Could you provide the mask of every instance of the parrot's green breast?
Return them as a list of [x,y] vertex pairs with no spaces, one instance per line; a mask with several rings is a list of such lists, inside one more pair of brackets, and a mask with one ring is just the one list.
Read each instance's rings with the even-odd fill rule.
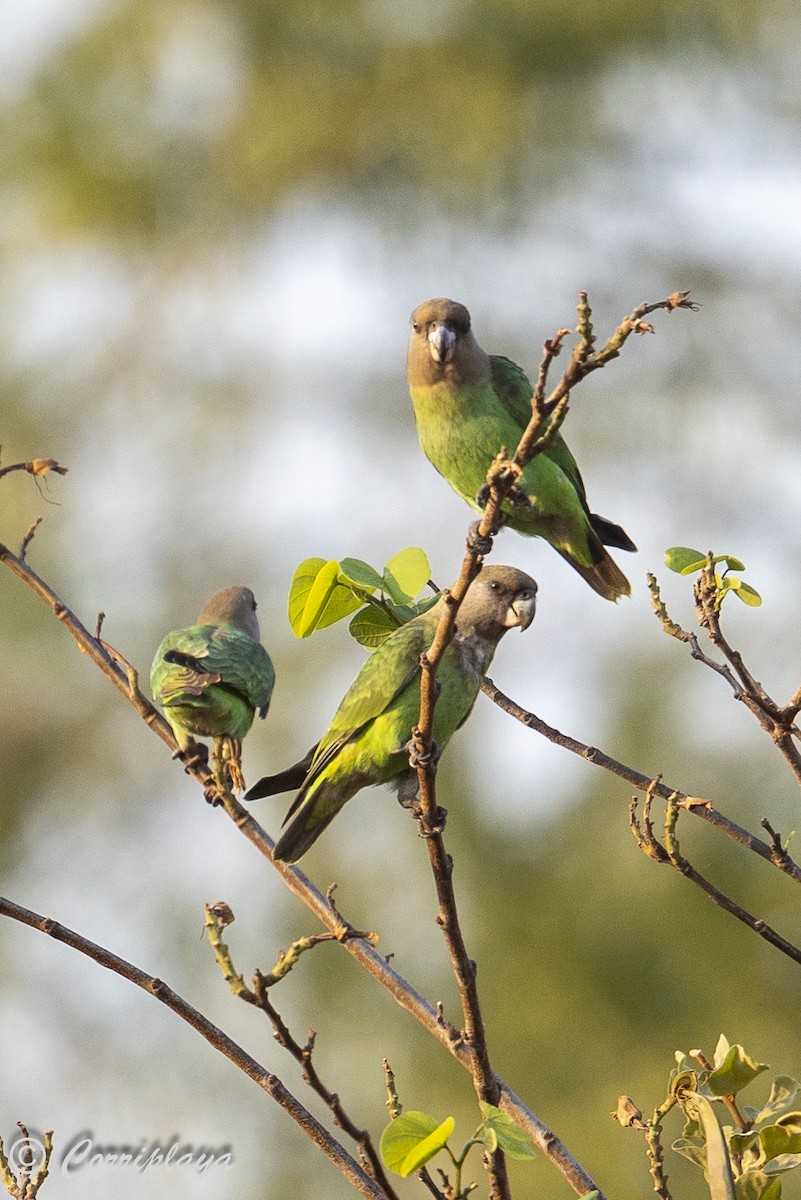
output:
[[[503,446],[512,455],[524,430],[502,404],[489,378],[472,385],[454,388],[448,381],[410,389],[421,446],[431,463],[468,505],[477,509],[476,497],[485,483],[488,468]],[[529,507],[504,504],[508,525],[523,535],[544,537],[555,546],[568,549],[585,565],[592,565],[593,559],[588,542],[590,524],[574,483],[547,454],[537,455],[525,468],[519,484],[531,503]]]
[[[408,752],[402,752],[419,718],[420,708],[420,670],[415,670],[414,677],[388,707],[364,726],[339,750],[329,766],[323,768],[320,775],[329,782],[358,773],[369,773],[371,783],[378,784],[388,783],[409,770]],[[469,669],[458,647],[452,644],[446,649],[438,674],[440,691],[435,712],[433,738],[442,749],[468,715],[477,697],[483,673]],[[325,750],[321,743],[321,756]]]

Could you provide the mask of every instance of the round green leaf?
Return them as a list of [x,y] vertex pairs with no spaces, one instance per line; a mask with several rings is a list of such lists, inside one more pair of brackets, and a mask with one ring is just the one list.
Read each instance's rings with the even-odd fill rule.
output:
[[759,1063],[746,1053],[740,1044],[729,1045],[722,1059],[708,1077],[706,1084],[714,1096],[724,1096],[735,1095],[756,1077],[767,1069],[767,1065]]
[[414,617],[429,610],[436,604],[440,597],[439,592],[425,597],[411,605],[411,611]]
[[759,1132],[759,1136],[765,1163],[784,1155],[801,1156],[801,1113],[790,1113],[779,1119],[777,1123],[762,1127]]
[[786,1154],[764,1163],[762,1169],[767,1176],[777,1176],[788,1171],[798,1168],[801,1164],[801,1155],[796,1155]]
[[747,1150],[756,1145],[759,1138],[757,1131],[753,1129],[743,1133],[736,1132],[731,1134],[729,1138],[729,1147],[732,1154],[740,1158],[744,1155]]
[[456,1124],[451,1116],[440,1124],[427,1114],[408,1110],[390,1122],[381,1135],[380,1150],[382,1160],[389,1169],[403,1177],[408,1177],[422,1166],[445,1145]]
[[761,606],[762,602],[761,596],[758,592],[745,582],[738,580],[738,585],[735,590],[738,597],[742,602],[750,606],[755,607]]
[[297,569],[290,588],[289,601],[289,620],[295,635],[301,638],[309,637],[314,630],[333,624],[358,608],[361,602],[346,588],[338,585],[339,564],[333,560],[327,562],[322,559],[314,558],[303,561]]
[[744,563],[736,557],[729,555],[724,555],[716,557],[715,562],[725,561],[729,570],[743,571],[746,569]]
[[672,571],[685,575],[701,569],[706,565],[706,555],[691,548],[680,546],[675,546],[667,549],[665,553],[665,563]]
[[755,1123],[761,1123],[768,1120],[772,1120],[792,1110],[799,1092],[799,1083],[791,1077],[781,1075],[774,1078],[769,1098],[764,1106],[754,1117]]
[[531,1136],[525,1131],[507,1114],[495,1106],[482,1101],[480,1105],[484,1118],[484,1128],[493,1134],[499,1148],[514,1159],[528,1160],[536,1156]]
[[346,585],[351,584],[368,591],[372,592],[383,587],[383,581],[381,575],[368,564],[359,559],[349,558],[344,558],[339,563],[340,582]]
[[315,625],[315,629],[323,629],[335,623],[354,612],[363,601],[351,592],[349,588],[344,587],[338,584],[331,592],[327,602]]
[[326,560],[318,557],[314,557],[304,560],[296,569],[290,587],[288,599],[288,614],[291,627],[298,637],[304,636],[300,631],[303,621],[303,617],[310,590],[322,568],[326,566]]
[[679,1138],[673,1142],[671,1147],[673,1151],[681,1155],[706,1171],[706,1151],[704,1146],[700,1145],[696,1142],[683,1138]]
[[423,588],[430,577],[431,569],[426,553],[420,547],[410,547],[393,556],[386,564],[384,570],[384,587],[395,603],[402,604],[414,598]]
[[771,1178],[759,1169],[753,1169],[744,1172],[738,1179],[736,1184],[737,1200],[781,1200],[781,1180],[777,1177]]
[[349,624],[349,631],[358,643],[368,649],[373,650],[378,646],[400,626],[392,618],[389,613],[372,606],[368,606],[357,612]]

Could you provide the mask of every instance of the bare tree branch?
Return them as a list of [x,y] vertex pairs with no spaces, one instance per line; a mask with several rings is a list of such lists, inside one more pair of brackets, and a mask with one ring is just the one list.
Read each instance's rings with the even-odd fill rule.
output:
[[801,883],[801,867],[792,860],[785,850],[778,854],[775,849],[716,810],[710,801],[689,795],[662,783],[659,776],[647,776],[620,762],[598,749],[561,732],[504,694],[489,677],[485,677],[481,690],[504,711],[529,728],[539,733],[555,744],[606,770],[642,791],[651,790],[665,800],[673,798],[678,805],[716,828],[730,838],[776,866],[797,883]]
[[368,1131],[357,1127],[344,1108],[338,1095],[324,1085],[311,1059],[316,1035],[311,1030],[305,1047],[297,1042],[269,998],[269,988],[282,979],[300,954],[325,940],[335,940],[333,933],[313,935],[295,942],[288,953],[280,953],[277,967],[266,975],[257,969],[253,978],[253,989],[248,988],[242,975],[236,971],[229,947],[222,939],[223,928],[233,923],[234,916],[229,906],[223,903],[205,906],[205,926],[208,938],[224,977],[236,996],[263,1011],[273,1025],[275,1040],[292,1055],[301,1067],[304,1080],[331,1110],[335,1124],[342,1128],[358,1145],[362,1164],[380,1185],[389,1200],[397,1200],[397,1196],[385,1173]]
[[279,1105],[338,1168],[353,1187],[370,1200],[387,1200],[387,1194],[282,1084],[279,1078],[262,1066],[221,1030],[162,981],[57,922],[22,907],[0,896],[0,914],[32,927],[69,946],[149,993],[184,1020],[214,1047],[233,1062]]
[[709,881],[681,855],[676,833],[680,807],[675,797],[670,797],[666,803],[664,831],[664,846],[655,836],[650,816],[650,810],[654,787],[648,789],[643,807],[643,818],[641,824],[637,815],[637,799],[633,797],[629,810],[629,823],[633,835],[643,853],[661,863],[668,863],[703,890],[713,902],[735,917],[795,962],[801,963],[801,950],[779,934],[763,920],[754,916]]
[[801,750],[795,740],[799,733],[794,723],[801,706],[801,687],[797,690],[786,705],[782,706],[772,699],[746,666],[739,651],[734,649],[723,634],[720,623],[721,606],[712,552],[694,587],[697,620],[701,628],[705,629],[714,646],[722,653],[727,663],[718,663],[701,651],[695,635],[687,631],[669,618],[654,575],[648,574],[648,583],[656,615],[669,635],[690,645],[693,657],[726,679],[736,699],[745,704],[774,742],[801,787]]

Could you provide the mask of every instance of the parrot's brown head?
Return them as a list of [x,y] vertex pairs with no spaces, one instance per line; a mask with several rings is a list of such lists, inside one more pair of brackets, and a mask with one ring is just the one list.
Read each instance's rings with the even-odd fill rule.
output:
[[260,641],[260,630],[256,610],[257,606],[253,592],[249,588],[235,586],[222,589],[214,594],[198,615],[197,624],[229,624],[246,633],[255,641]]
[[471,331],[470,313],[463,304],[444,298],[435,298],[422,303],[412,313],[407,365],[408,380],[411,387],[430,385],[446,379],[458,384],[469,384],[488,371],[488,358],[478,345]]

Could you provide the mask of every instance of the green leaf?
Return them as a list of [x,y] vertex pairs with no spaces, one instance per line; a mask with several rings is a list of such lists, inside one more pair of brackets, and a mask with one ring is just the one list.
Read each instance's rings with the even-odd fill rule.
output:
[[777,1176],[781,1174],[797,1168],[801,1165],[801,1155],[788,1155],[783,1155],[764,1164],[763,1169],[766,1174],[773,1176]]
[[384,588],[396,604],[403,604],[411,600],[421,591],[428,581],[431,571],[428,559],[424,551],[418,547],[410,547],[393,556],[386,564],[384,570]]
[[299,631],[302,625],[304,613],[309,594],[314,583],[321,570],[326,566],[326,559],[313,557],[305,560],[296,568],[290,587],[288,601],[288,613],[290,624],[295,634],[299,637],[303,636]]
[[801,1113],[786,1113],[774,1124],[763,1126],[759,1131],[759,1136],[765,1163],[777,1158],[782,1155],[801,1156]]
[[432,595],[426,596],[410,606],[412,612],[415,617],[429,610],[436,604],[440,597],[438,593]]
[[745,1052],[741,1045],[732,1045],[728,1048],[721,1059],[716,1051],[715,1060],[716,1066],[706,1081],[706,1085],[714,1096],[724,1096],[735,1095],[758,1075],[767,1069],[767,1065],[758,1063]]
[[487,1130],[492,1130],[497,1140],[497,1146],[513,1159],[522,1160],[528,1160],[535,1157],[534,1145],[529,1134],[521,1128],[509,1115],[492,1105],[482,1101],[480,1107],[484,1117],[484,1125]]
[[706,1148],[698,1143],[683,1138],[679,1138],[671,1144],[673,1151],[683,1156],[705,1171],[706,1169]]
[[722,1065],[730,1051],[730,1044],[725,1035],[721,1032],[713,1055],[713,1061],[714,1067],[718,1067]]
[[383,1131],[380,1141],[380,1152],[385,1165],[396,1174],[407,1177],[416,1171],[444,1147],[456,1124],[451,1116],[440,1124],[428,1114],[408,1110],[389,1123]]
[[729,1139],[729,1147],[733,1155],[741,1157],[758,1142],[759,1138],[758,1132],[754,1129],[742,1133],[738,1132],[732,1133]]
[[686,575],[703,568],[706,564],[706,555],[696,550],[681,546],[674,546],[665,551],[665,562],[669,569],[679,574]]
[[757,591],[748,584],[739,579],[731,582],[738,597],[741,601],[749,606],[756,607],[761,606],[762,602],[762,597]]
[[344,558],[339,563],[340,582],[346,584],[352,584],[367,591],[372,592],[383,587],[382,577],[368,564],[359,559],[349,558]]
[[761,1170],[745,1171],[737,1180],[735,1187],[737,1200],[781,1200],[781,1182],[777,1177],[769,1178]]
[[725,561],[729,570],[743,571],[746,569],[744,563],[736,557],[729,555],[723,555],[715,557],[715,562]]
[[764,1107],[755,1114],[754,1123],[758,1124],[768,1120],[772,1120],[792,1110],[799,1092],[799,1084],[795,1079],[785,1076],[777,1076],[773,1081],[769,1097]]
[[688,1116],[682,1130],[682,1137],[685,1139],[697,1139],[702,1137],[702,1128],[699,1120],[694,1116]]
[[304,638],[310,636],[315,630],[327,627],[354,611],[362,602],[347,589],[338,584],[339,565],[335,560],[327,561],[317,558],[306,559],[297,569],[290,586],[288,609],[290,624],[297,637]]
[[359,644],[371,650],[378,646],[400,626],[392,618],[390,614],[378,608],[372,606],[368,606],[357,612],[349,624],[349,631]]

